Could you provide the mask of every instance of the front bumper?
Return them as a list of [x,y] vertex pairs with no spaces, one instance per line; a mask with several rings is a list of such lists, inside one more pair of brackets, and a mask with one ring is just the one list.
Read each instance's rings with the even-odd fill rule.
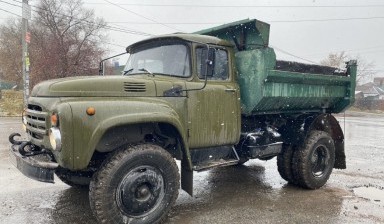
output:
[[59,166],[57,162],[52,162],[52,157],[47,153],[29,156],[25,156],[21,155],[18,149],[21,146],[13,144],[10,148],[9,153],[10,159],[12,163],[16,166],[18,170],[26,176],[32,179],[43,182],[54,183],[54,175],[55,169]]

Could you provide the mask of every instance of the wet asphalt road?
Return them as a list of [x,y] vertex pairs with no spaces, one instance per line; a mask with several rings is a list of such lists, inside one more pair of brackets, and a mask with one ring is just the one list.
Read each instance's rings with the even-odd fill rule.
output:
[[[268,161],[249,161],[243,166],[219,168],[195,174],[194,187],[195,196],[191,197],[184,192],[180,190],[179,198],[170,213],[166,223],[179,223],[183,224],[196,223],[348,223],[384,223],[384,115],[370,115],[359,113],[354,113],[345,118],[339,117],[340,125],[345,128],[347,163],[347,170],[334,170],[327,184],[322,188],[314,191],[301,189],[287,184],[278,174],[275,159]],[[20,132],[20,118],[0,118],[0,223],[8,224],[55,223],[96,223],[88,205],[88,191],[71,188],[57,180],[55,184],[45,184],[26,178],[8,161],[8,135],[13,132]]]

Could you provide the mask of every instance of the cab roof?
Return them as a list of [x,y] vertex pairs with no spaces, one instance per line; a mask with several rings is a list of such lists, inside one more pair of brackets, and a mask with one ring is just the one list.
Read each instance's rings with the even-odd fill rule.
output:
[[126,48],[127,52],[139,46],[155,41],[177,40],[205,44],[210,44],[224,46],[233,47],[233,44],[225,40],[216,37],[205,35],[197,34],[175,33],[176,34],[171,34],[156,36],[137,42],[131,45]]

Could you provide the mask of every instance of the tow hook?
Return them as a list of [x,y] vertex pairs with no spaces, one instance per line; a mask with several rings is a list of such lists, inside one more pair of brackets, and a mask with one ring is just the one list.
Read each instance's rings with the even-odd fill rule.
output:
[[20,145],[24,142],[16,140],[14,139],[17,135],[17,137],[21,137],[22,136],[18,133],[12,133],[9,137],[9,142],[15,145]]
[[35,145],[28,141],[23,141],[15,140],[15,137],[20,137],[22,136],[18,133],[12,133],[9,137],[10,144],[11,143],[15,145],[19,145],[18,150],[21,155],[26,157],[31,156],[37,155],[41,154],[46,153],[45,149],[41,149],[41,148]]
[[23,143],[19,146],[18,150],[20,154],[27,157],[28,156],[32,156],[41,154],[46,153],[45,149],[41,149],[41,148],[35,145],[30,142],[26,141],[27,142],[21,142]]

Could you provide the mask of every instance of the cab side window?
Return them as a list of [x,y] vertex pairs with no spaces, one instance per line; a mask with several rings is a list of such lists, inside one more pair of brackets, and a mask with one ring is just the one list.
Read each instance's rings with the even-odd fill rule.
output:
[[214,48],[210,48],[208,57],[210,62],[208,63],[206,62],[207,58],[207,48],[200,47],[196,49],[197,72],[200,79],[205,79],[205,73],[207,70],[207,80],[227,80],[229,77],[229,72],[228,54],[226,50]]

